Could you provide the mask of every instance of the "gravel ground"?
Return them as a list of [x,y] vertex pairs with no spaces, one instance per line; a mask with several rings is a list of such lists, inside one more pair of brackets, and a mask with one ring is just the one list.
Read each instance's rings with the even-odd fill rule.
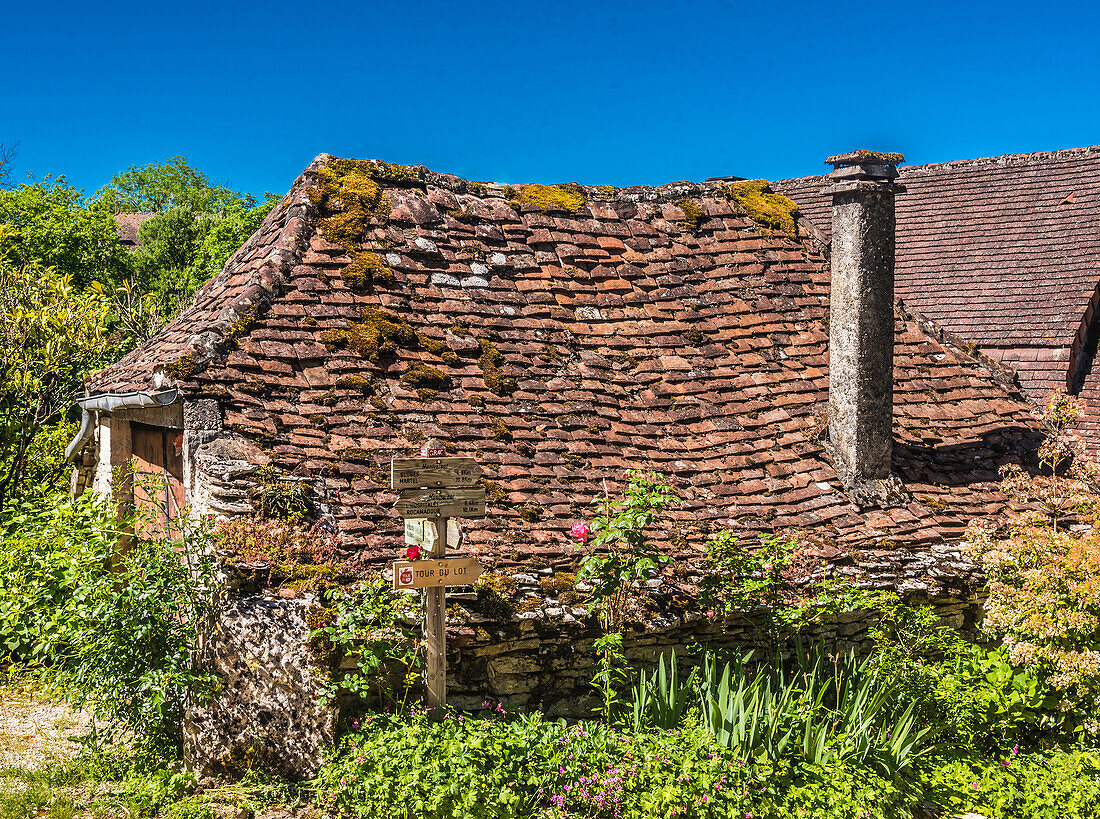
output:
[[0,688],[0,767],[24,767],[30,769],[41,769],[48,761],[73,757],[78,747],[67,739],[87,733],[90,725],[90,716],[59,702],[49,702],[26,688]]
[[[69,737],[78,737],[87,733],[91,724],[90,715],[74,709],[63,703],[46,700],[41,693],[29,687],[0,686],[0,788],[21,790],[17,772],[5,769],[41,770],[50,763],[73,757],[78,751],[77,744],[69,741]],[[217,819],[319,819],[319,814],[310,807],[272,807],[252,815],[230,803],[212,802],[209,806]],[[74,792],[74,796],[79,803],[91,794]]]

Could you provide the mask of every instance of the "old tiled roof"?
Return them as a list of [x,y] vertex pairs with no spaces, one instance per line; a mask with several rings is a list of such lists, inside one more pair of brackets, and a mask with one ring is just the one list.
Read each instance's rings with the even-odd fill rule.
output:
[[[1095,303],[1100,274],[1100,146],[1044,153],[996,157],[899,168],[907,192],[897,197],[897,243],[896,294],[904,303],[1018,370],[1021,384],[1036,397],[1069,385]],[[773,183],[773,187],[796,200],[804,214],[827,239],[830,229],[830,199],[822,194],[824,177],[816,176]]]
[[228,428],[256,443],[285,472],[315,477],[339,529],[371,559],[392,559],[402,534],[386,481],[390,457],[412,455],[425,436],[438,436],[484,465],[489,483],[489,518],[467,522],[469,551],[508,560],[565,560],[574,551],[566,535],[572,522],[587,517],[606,480],[614,493],[629,467],[661,470],[685,498],[661,536],[668,551],[697,557],[704,531],[730,526],[746,534],[788,528],[810,529],[834,548],[913,550],[959,539],[969,519],[1003,507],[995,486],[998,464],[1027,457],[1037,443],[1030,405],[1003,374],[931,335],[903,311],[897,316],[895,467],[913,495],[910,504],[862,513],[843,494],[820,441],[827,391],[828,268],[819,242],[801,230],[796,238],[759,228],[714,186],[679,183],[658,188],[570,190],[577,212],[510,201],[517,192],[411,168],[392,175],[382,163],[361,165],[379,178],[388,202],[388,218],[370,223],[358,252],[369,248],[394,279],[368,286],[354,279],[344,244],[332,242],[307,194],[327,156],[312,165],[255,236],[199,294],[195,305],[150,342],[91,382],[91,390],[138,390],[151,385],[157,368],[178,372],[183,393],[221,397]]
[[113,218],[116,224],[116,231],[121,243],[130,249],[140,246],[139,233],[141,225],[157,214],[149,212],[136,212],[134,213],[123,213],[115,214]]
[[275,283],[282,280],[283,272],[299,259],[303,243],[307,241],[312,229],[306,218],[305,180],[299,179],[288,195],[272,210],[256,232],[227,262],[222,271],[199,290],[192,305],[145,343],[103,371],[94,374],[86,381],[89,393],[123,392],[159,388],[165,378],[163,372],[167,363],[170,376],[180,375],[209,359],[220,342],[223,346],[248,319],[269,304]]

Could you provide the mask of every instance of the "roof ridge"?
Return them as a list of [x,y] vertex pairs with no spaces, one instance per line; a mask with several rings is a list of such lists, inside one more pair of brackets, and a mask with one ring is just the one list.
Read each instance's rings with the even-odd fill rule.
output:
[[[158,370],[176,381],[182,381],[202,369],[214,359],[224,344],[243,335],[251,323],[270,306],[280,287],[286,280],[286,274],[300,261],[312,227],[307,189],[314,183],[307,175],[323,165],[321,154],[305,169],[281,203],[283,223],[277,237],[252,273],[248,284],[233,298],[226,303],[206,329],[194,334],[187,343],[194,367],[177,368],[177,375],[173,377],[166,367],[154,369],[153,378],[157,380]],[[263,234],[261,225],[251,238],[228,258],[220,273],[212,281],[224,276],[239,262],[239,258],[252,250],[253,239]]]
[[[622,186],[598,184],[589,185],[568,181],[550,183],[530,182],[507,183],[470,179],[453,174],[433,170],[422,164],[406,165],[391,163],[376,157],[359,160],[349,157],[338,157],[328,154],[320,154],[303,174],[313,171],[333,160],[352,160],[372,163],[379,174],[373,178],[383,187],[417,187],[429,184],[454,192],[483,197],[508,199],[508,191],[529,186],[583,189],[587,201],[616,201],[672,203],[686,198],[708,196],[722,196],[722,189],[738,181],[747,182],[758,181],[754,179],[735,180],[718,178],[700,181],[678,180],[655,185],[632,185]],[[614,191],[614,196],[608,196],[608,191]],[[769,185],[770,180],[760,179]]]
[[[1012,154],[928,163],[920,165],[899,165],[898,170],[902,177],[914,174],[943,172],[974,167],[1011,166],[1036,163],[1065,161],[1091,155],[1100,156],[1100,145],[1078,147],[1019,154]],[[823,173],[773,180],[774,184],[783,185],[810,184],[817,180],[825,180],[829,174]]]
[[909,306],[900,298],[896,298],[894,304],[895,308],[902,319],[916,325],[921,332],[965,360],[987,371],[994,380],[1008,391],[1030,405],[1037,406],[1037,401],[1024,391],[1019,383],[1017,371],[993,358],[980,350],[975,344],[968,342],[936,321]]
[[970,167],[998,166],[1008,166],[1031,163],[1064,161],[1094,154],[1100,157],[1100,145],[1078,147],[1019,154],[1007,154],[989,157],[983,157],[907,166],[898,170],[904,172],[932,172]]

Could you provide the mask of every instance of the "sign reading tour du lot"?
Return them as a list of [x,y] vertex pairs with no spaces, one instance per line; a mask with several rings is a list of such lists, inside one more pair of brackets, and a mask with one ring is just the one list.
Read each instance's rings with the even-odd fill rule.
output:
[[432,588],[471,584],[484,572],[483,568],[475,558],[451,558],[439,560],[422,560],[410,562],[397,561],[393,564],[394,574],[394,589]]
[[426,666],[424,675],[427,704],[432,708],[446,705],[446,678],[445,587],[472,584],[484,571],[475,558],[445,558],[448,542],[459,543],[461,534],[451,517],[485,517],[485,488],[477,485],[481,475],[481,469],[473,458],[441,457],[445,449],[439,440],[429,439],[421,453],[426,457],[393,459],[391,463],[391,488],[400,494],[395,508],[405,520],[405,540],[412,545],[427,548],[429,560],[398,561],[393,564],[393,589],[423,589]]

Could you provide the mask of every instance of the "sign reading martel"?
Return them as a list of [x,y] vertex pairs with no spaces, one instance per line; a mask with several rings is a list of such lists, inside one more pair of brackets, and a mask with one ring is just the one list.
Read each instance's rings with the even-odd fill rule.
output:
[[424,458],[392,459],[391,464],[391,488],[396,490],[407,489],[418,489],[422,487],[475,487],[483,471],[473,458],[457,457],[440,457],[438,458]]
[[473,458],[443,457],[445,449],[439,440],[430,439],[423,448],[421,458],[393,459],[391,463],[391,488],[401,493],[396,508],[405,520],[405,541],[412,546],[419,546],[429,551],[429,560],[398,561],[393,564],[393,589],[424,589],[424,626],[426,649],[425,683],[427,691],[427,704],[432,708],[446,705],[445,651],[445,587],[472,584],[484,571],[475,558],[445,558],[447,544],[460,544],[461,534],[452,517],[481,517],[485,515],[485,488],[476,486],[482,471]]

